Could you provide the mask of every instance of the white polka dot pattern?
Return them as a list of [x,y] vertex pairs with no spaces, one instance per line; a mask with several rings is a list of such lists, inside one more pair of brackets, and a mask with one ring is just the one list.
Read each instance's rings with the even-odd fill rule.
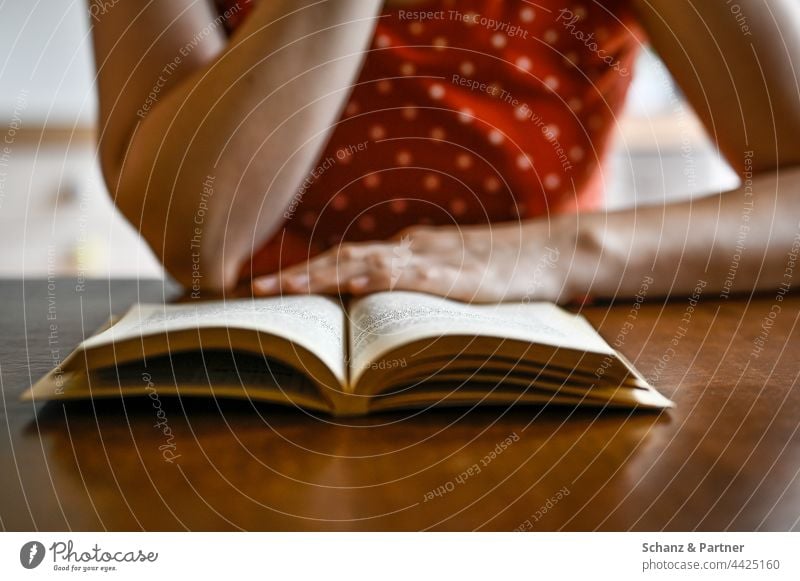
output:
[[[629,80],[614,72],[557,20],[564,2],[553,0],[525,1],[461,0],[444,11],[445,18],[418,20],[400,19],[399,9],[385,6],[362,69],[317,166],[312,169],[293,216],[285,226],[317,251],[341,241],[385,238],[413,224],[438,224],[500,222],[597,204],[599,192],[589,188],[607,144],[615,114],[621,109]],[[606,0],[606,10],[590,2],[580,2],[569,7],[582,30],[595,33],[598,45],[629,63],[635,57],[634,17],[627,11],[625,0]],[[487,27],[486,18],[508,26]],[[448,18],[448,10],[457,10],[462,18]]]

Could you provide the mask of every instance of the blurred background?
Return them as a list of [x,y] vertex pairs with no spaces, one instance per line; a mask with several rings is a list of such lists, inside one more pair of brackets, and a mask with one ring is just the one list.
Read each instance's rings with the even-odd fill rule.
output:
[[[162,277],[163,270],[134,230],[114,210],[99,172],[94,145],[96,100],[93,84],[94,75],[87,9],[85,0],[0,1],[0,56],[0,103],[0,277],[75,275],[87,277]],[[609,166],[608,206],[615,207],[686,197],[735,187],[739,180],[715,151],[690,108],[685,104],[660,60],[645,51],[639,60],[624,116],[620,121]]]

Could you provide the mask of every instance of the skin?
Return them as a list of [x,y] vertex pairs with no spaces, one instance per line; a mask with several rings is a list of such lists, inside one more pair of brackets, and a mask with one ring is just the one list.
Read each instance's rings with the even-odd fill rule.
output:
[[[115,203],[140,232],[176,280],[188,286],[197,267],[205,291],[215,292],[235,285],[241,263],[279,228],[293,193],[319,155],[360,67],[363,51],[371,38],[380,5],[378,0],[340,0],[330,2],[275,0],[261,3],[228,43],[221,25],[208,27],[216,17],[207,0],[150,0],[149,4],[122,0],[99,17],[93,28],[100,100],[100,148],[102,169]],[[212,177],[214,195],[203,197],[203,186]],[[179,64],[169,75],[162,70],[178,56]],[[160,85],[157,99],[148,101],[148,95]],[[142,120],[138,113],[149,102],[151,107]],[[201,218],[198,213],[203,202],[208,206]]]
[[[547,300],[565,302],[587,294],[598,297],[634,296],[645,274],[651,275],[650,294],[689,294],[702,279],[705,294],[774,289],[786,281],[787,254],[800,231],[800,92],[800,9],[795,0],[738,0],[751,34],[744,35],[726,3],[684,0],[635,0],[635,7],[649,38],[731,165],[749,180],[741,188],[692,200],[610,212],[582,213],[481,227],[413,227],[391,240],[337,246],[305,263],[253,281],[253,292],[262,295],[315,292],[360,294],[383,290],[420,290],[466,301]],[[315,160],[358,69],[357,51],[368,43],[379,2],[325,2],[276,21],[276,17],[296,11],[297,2],[263,2],[229,43],[213,34],[187,58],[145,120],[137,124],[135,111],[147,97],[161,68],[211,15],[202,1],[153,0],[145,11],[147,24],[138,23],[137,9],[122,2],[94,28],[100,82],[103,168],[117,203],[180,282],[188,282],[193,258],[187,244],[202,181],[214,167],[214,203],[205,221],[201,255],[204,289],[213,292],[230,288],[241,263],[279,228],[286,204]],[[279,97],[281,83],[315,66],[315,73],[304,80],[302,103]],[[298,42],[290,57],[277,64],[281,51],[264,60],[276,48],[334,23],[357,21]],[[279,124],[304,106],[286,130]],[[410,250],[398,264],[398,247]],[[320,63],[339,56],[335,65]],[[731,279],[734,256],[739,264]]]

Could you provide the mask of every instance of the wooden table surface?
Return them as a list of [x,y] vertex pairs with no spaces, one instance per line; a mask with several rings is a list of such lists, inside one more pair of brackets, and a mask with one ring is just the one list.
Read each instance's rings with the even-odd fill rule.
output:
[[171,297],[160,282],[62,280],[0,282],[0,388],[0,527],[5,530],[475,530],[800,530],[800,392],[797,388],[800,338],[796,329],[800,300],[794,297],[721,300],[705,295],[695,307],[687,300],[648,300],[638,310],[632,301],[583,309],[589,319],[677,404],[677,409],[661,414],[538,408],[453,409],[416,414],[393,414],[339,423],[314,419],[298,411],[232,402],[163,400],[178,459],[169,464],[162,457],[163,436],[148,399],[37,405],[17,401],[18,395],[113,313],[138,300],[154,303]]

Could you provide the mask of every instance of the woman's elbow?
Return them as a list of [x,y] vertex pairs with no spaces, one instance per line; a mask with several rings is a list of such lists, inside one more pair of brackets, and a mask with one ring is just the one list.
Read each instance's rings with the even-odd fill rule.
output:
[[234,287],[238,279],[240,257],[231,255],[223,256],[224,240],[219,228],[215,227],[217,221],[215,209],[199,206],[194,211],[187,206],[185,196],[180,196],[176,191],[180,183],[165,184],[143,171],[128,171],[115,175],[113,167],[103,169],[110,196],[117,209],[138,232],[171,276],[195,297],[208,294],[217,294]]

